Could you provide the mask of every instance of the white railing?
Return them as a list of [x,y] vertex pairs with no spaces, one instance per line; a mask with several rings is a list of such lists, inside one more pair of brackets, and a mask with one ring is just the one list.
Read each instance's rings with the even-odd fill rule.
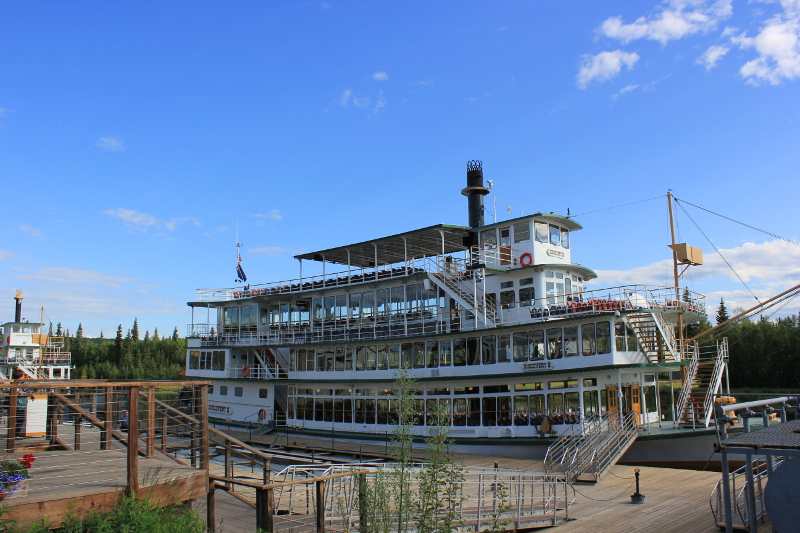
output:
[[677,344],[672,326],[668,323],[663,313],[657,312],[650,313],[651,314],[669,352],[676,361],[680,361],[680,354],[676,347]]
[[276,364],[260,365],[262,364],[255,364],[251,365],[228,365],[227,377],[234,379],[271,379],[286,378],[287,376],[280,366]]
[[704,414],[705,412],[704,426],[708,427],[714,412],[714,402],[715,396],[719,391],[721,387],[721,383],[726,365],[725,360],[728,355],[728,340],[725,336],[721,341],[716,341],[717,351],[714,369],[711,378],[706,396],[704,400]]
[[[729,474],[730,491],[733,510],[738,516],[743,524],[750,524],[748,506],[746,501],[748,485],[746,477],[747,464],[746,464]],[[752,463],[754,479],[754,493],[756,501],[756,519],[759,520],[767,514],[765,509],[763,493],[770,473],[767,461],[763,459],[754,459]],[[712,514],[717,525],[725,523],[723,479],[720,479],[713,489],[709,499]],[[773,457],[773,470],[783,463],[783,458]]]
[[681,423],[684,412],[687,407],[689,396],[691,394],[698,367],[700,350],[697,342],[692,342],[681,345],[682,360],[688,360],[688,364],[685,367],[685,379],[683,383],[675,409],[675,419],[672,424],[676,426]]

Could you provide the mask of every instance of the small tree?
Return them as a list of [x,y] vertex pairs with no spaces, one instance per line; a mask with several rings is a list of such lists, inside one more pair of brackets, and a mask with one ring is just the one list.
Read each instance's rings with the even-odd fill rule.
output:
[[716,316],[716,324],[718,325],[730,319],[723,299],[721,297],[720,302]]

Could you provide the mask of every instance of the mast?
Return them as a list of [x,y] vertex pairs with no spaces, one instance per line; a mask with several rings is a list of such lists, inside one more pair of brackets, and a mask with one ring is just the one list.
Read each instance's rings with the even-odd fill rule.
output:
[[670,225],[672,257],[673,257],[673,269],[675,289],[675,297],[676,301],[680,307],[680,311],[678,315],[678,319],[679,345],[682,349],[684,339],[683,322],[683,306],[679,304],[681,303],[678,266],[678,254],[674,247],[676,245],[674,221],[672,202],[673,197],[671,190],[668,190],[667,196]]

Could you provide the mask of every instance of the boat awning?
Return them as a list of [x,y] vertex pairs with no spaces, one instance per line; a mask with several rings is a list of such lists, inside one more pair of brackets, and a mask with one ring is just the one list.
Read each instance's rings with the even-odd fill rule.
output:
[[414,257],[421,257],[458,252],[466,249],[465,238],[469,236],[470,231],[469,227],[440,224],[403,233],[362,242],[294,256],[296,259],[326,262],[367,268],[383,265],[399,263]]

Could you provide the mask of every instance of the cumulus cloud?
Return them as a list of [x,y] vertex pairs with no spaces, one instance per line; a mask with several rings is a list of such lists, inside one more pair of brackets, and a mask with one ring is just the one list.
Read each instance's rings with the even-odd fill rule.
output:
[[728,53],[730,49],[728,46],[720,45],[715,45],[708,48],[704,54],[697,58],[696,63],[705,67],[707,71],[715,67],[718,61]]
[[372,77],[376,81],[386,81],[390,78],[389,77],[387,73],[382,71],[378,71],[380,72],[375,72]]
[[670,40],[675,40],[698,33],[705,33],[717,27],[719,22],[731,16],[732,12],[731,0],[718,0],[710,3],[696,0],[673,0],[663,5],[660,10],[649,16],[643,16],[628,24],[624,24],[621,16],[607,18],[601,25],[598,31],[603,36],[619,40],[624,43],[639,39],[647,39],[657,41],[665,46]]
[[759,57],[744,64],[740,70],[740,74],[752,84],[768,83],[775,86],[784,80],[794,80],[800,78],[800,1],[784,0],[781,3],[784,9],[784,13],[776,15],[765,22],[756,36],[750,37],[745,33],[731,39],[732,43],[743,49],[754,49]]
[[260,247],[248,249],[247,252],[254,255],[275,256],[281,256],[294,255],[302,253],[303,251],[298,249],[294,249],[275,246],[269,247]]
[[[196,226],[200,225],[200,221],[193,217],[177,217],[166,221],[160,220],[150,214],[122,208],[104,211],[104,214],[124,221],[126,227],[133,232],[146,233],[151,229],[164,229],[168,231],[173,231],[180,225],[184,223],[190,223]],[[163,236],[163,232],[157,234]]]
[[37,229],[25,224],[20,224],[19,227],[20,231],[22,231],[30,234],[36,237],[42,237],[43,235],[41,230]]
[[613,51],[605,51],[593,56],[589,54],[583,56],[583,61],[577,77],[577,82],[579,87],[584,88],[593,80],[598,80],[604,82],[616,77],[625,66],[629,71],[640,58],[638,54],[619,50]]
[[95,142],[95,146],[108,151],[124,151],[125,147],[122,140],[117,136],[110,137],[106,137],[100,138]]

